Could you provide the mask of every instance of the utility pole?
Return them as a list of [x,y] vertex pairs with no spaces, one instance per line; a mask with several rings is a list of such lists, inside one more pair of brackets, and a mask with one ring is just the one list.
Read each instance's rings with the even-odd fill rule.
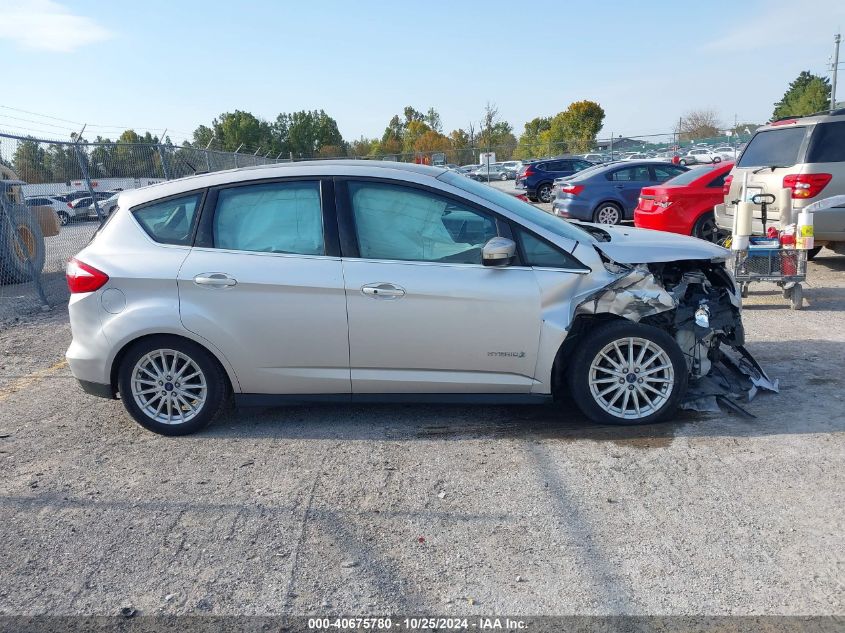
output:
[[836,99],[837,77],[839,62],[839,48],[841,37],[841,33],[834,34],[834,52],[832,70],[831,93],[831,98],[830,107],[831,113],[836,107]]

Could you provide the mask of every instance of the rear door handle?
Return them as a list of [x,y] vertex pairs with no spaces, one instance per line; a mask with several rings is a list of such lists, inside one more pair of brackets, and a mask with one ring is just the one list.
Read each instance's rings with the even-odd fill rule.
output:
[[374,283],[365,285],[361,288],[361,292],[365,295],[373,298],[390,299],[398,299],[405,295],[405,290],[402,288],[389,283]]
[[194,283],[200,286],[215,288],[222,288],[235,286],[237,284],[237,280],[233,277],[225,273],[202,273],[194,276]]

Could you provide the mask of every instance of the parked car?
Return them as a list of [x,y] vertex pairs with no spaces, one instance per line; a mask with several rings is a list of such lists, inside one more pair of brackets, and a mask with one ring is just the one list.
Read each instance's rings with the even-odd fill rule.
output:
[[52,208],[59,219],[61,225],[65,226],[73,220],[77,218],[77,211],[68,203],[62,200],[58,197],[43,195],[45,196],[30,196],[25,199],[25,204],[30,207],[44,206]]
[[467,176],[474,180],[488,182],[492,180],[506,181],[514,176],[514,172],[510,171],[499,164],[492,164],[490,165],[483,165],[474,171],[468,173]]
[[481,166],[477,164],[468,164],[470,165],[465,165],[454,170],[464,175],[466,175],[473,171],[474,171]]
[[592,163],[579,158],[561,158],[559,159],[543,160],[530,163],[523,167],[517,175],[515,181],[515,188],[524,189],[529,200],[533,202],[539,201],[545,203],[552,202],[552,193],[553,183],[556,178],[570,176],[592,165]]
[[608,161],[608,158],[602,154],[594,153],[589,153],[582,156],[585,160],[594,164],[603,163]]
[[717,154],[721,157],[722,161],[735,161],[736,157],[738,154],[737,150],[733,147],[729,146],[720,146],[713,149],[713,153]]
[[622,160],[626,161],[641,160],[646,160],[652,158],[652,157],[645,153],[636,152],[638,153],[629,153],[623,156]]
[[717,163],[722,161],[722,156],[709,149],[690,149],[686,155],[680,157],[679,164],[684,165],[702,164]]
[[553,215],[604,224],[618,224],[624,220],[631,220],[637,205],[640,191],[644,187],[660,184],[686,171],[686,167],[675,165],[661,161],[628,161],[624,160],[591,169],[583,174],[560,183],[552,208]]
[[[606,423],[647,423],[669,418],[686,394],[688,381],[709,372],[709,364],[688,362],[686,358],[718,358],[719,346],[743,344],[738,291],[724,265],[729,251],[700,240],[665,233],[566,223],[511,195],[443,169],[411,164],[354,160],[265,166],[194,176],[122,193],[117,211],[67,267],[73,340],[67,352],[70,369],[85,391],[108,398],[119,395],[129,413],[144,427],[169,436],[199,431],[226,406],[232,393],[239,404],[264,405],[308,401],[546,402],[566,388],[588,417]],[[673,315],[691,313],[706,302],[713,329]],[[671,294],[686,272],[700,271],[685,293]],[[631,292],[623,308],[607,298]]]
[[71,203],[76,200],[83,197],[90,197],[90,193],[86,190],[77,190],[51,196],[66,203]]
[[512,160],[514,161],[505,161],[501,163],[502,167],[508,171],[513,173],[512,179],[513,178],[515,179],[516,175],[519,170],[523,165],[522,161]]
[[733,166],[732,161],[714,165],[698,166],[667,181],[661,185],[643,187],[634,214],[635,227],[659,230],[688,235],[718,243],[725,235],[716,225],[713,208],[723,200],[723,186],[726,178]]
[[[94,198],[90,194],[75,199],[69,203],[70,206],[78,216],[89,218],[89,207],[93,212],[93,200],[96,199],[99,203],[108,199],[114,196],[116,192],[106,191],[94,191]],[[94,212],[93,217],[96,218],[96,212]]]
[[[715,208],[718,227],[728,230],[732,228],[736,204],[741,195],[743,178],[747,175],[746,199],[761,193],[777,195],[782,188],[792,189],[791,202],[796,217],[799,210],[820,199],[845,193],[845,107],[828,113],[776,121],[758,129],[740,156],[732,172],[726,180],[724,202]],[[814,223],[816,250],[809,253],[813,257],[823,244],[840,254],[845,254],[845,207],[837,207],[836,210],[815,214]],[[795,219],[781,218],[781,210],[776,202],[767,208],[768,223],[789,223]],[[763,233],[760,210],[755,213],[752,227],[756,234]]]
[[[114,210],[117,206],[118,199],[121,192],[116,192],[109,197],[98,201],[98,206],[103,217],[108,217]],[[100,219],[99,218],[97,211],[92,201],[86,209],[87,218],[94,220]]]

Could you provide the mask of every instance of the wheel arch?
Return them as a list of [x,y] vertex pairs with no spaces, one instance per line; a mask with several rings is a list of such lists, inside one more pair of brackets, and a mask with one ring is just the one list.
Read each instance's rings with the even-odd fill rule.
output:
[[239,382],[233,368],[222,354],[206,341],[197,337],[187,336],[183,333],[169,332],[152,332],[137,336],[125,342],[120,348],[112,360],[109,373],[110,386],[115,394],[118,390],[118,372],[121,364],[128,350],[134,345],[141,341],[160,336],[174,337],[199,346],[206,351],[222,370],[228,382],[231,392],[240,392]]
[[594,216],[596,212],[601,206],[609,203],[619,207],[622,214],[622,218],[624,221],[625,213],[625,207],[624,203],[619,200],[612,198],[605,198],[599,202],[594,205],[591,212]]
[[557,352],[552,367],[551,384],[553,397],[558,400],[564,389],[568,390],[566,378],[569,366],[569,359],[585,336],[597,328],[612,322],[625,321],[624,317],[610,313],[600,313],[591,315],[579,315],[575,317],[567,335],[561,344]]

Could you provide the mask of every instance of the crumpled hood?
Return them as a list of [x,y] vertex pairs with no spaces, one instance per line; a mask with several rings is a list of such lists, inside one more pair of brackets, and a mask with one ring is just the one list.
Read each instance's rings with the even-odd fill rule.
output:
[[726,260],[729,254],[728,250],[710,242],[687,236],[660,231],[619,226],[599,225],[612,237],[609,242],[598,241],[595,246],[615,262],[628,264],[693,260]]

